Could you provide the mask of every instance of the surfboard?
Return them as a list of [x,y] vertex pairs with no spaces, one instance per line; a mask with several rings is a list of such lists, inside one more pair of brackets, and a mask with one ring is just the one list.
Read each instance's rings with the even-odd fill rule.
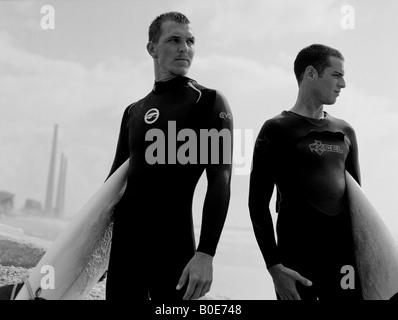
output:
[[347,193],[351,216],[355,250],[355,256],[364,299],[367,300],[388,300],[398,293],[398,247],[395,240],[375,208],[362,189],[349,173],[346,172]]
[[16,300],[28,300],[34,297],[49,300],[78,300],[85,299],[87,295],[107,269],[111,244],[113,217],[113,208],[124,192],[128,167],[128,159],[107,180],[78,212],[67,227],[57,238],[53,244],[47,251],[37,265],[31,272],[28,278],[16,297]]

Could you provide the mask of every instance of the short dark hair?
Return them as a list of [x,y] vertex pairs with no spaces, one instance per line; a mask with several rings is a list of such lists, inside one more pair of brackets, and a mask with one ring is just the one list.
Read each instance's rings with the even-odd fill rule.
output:
[[296,78],[299,84],[301,83],[305,71],[308,66],[313,66],[318,73],[322,78],[323,71],[327,68],[331,66],[329,59],[330,56],[335,57],[340,59],[344,61],[343,55],[337,50],[328,46],[320,44],[313,44],[301,50],[298,54],[294,62],[294,70]]
[[184,24],[190,24],[190,22],[188,18],[183,14],[178,12],[166,12],[156,17],[151,24],[149,28],[148,37],[149,35],[149,41],[156,43],[158,42],[162,32],[161,28],[163,23],[167,21],[173,21]]

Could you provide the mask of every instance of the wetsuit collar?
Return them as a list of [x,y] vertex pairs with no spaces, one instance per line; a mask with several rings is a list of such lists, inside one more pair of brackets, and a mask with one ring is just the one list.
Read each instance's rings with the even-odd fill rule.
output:
[[311,118],[301,115],[289,110],[287,112],[285,109],[284,113],[287,114],[293,115],[299,117],[316,126],[320,126],[325,125],[328,121],[329,116],[327,112],[326,111],[322,111],[324,112],[324,117],[320,119]]
[[159,94],[165,92],[171,91],[190,82],[195,80],[183,76],[179,76],[167,81],[161,81],[155,82],[153,88],[152,92],[155,94]]

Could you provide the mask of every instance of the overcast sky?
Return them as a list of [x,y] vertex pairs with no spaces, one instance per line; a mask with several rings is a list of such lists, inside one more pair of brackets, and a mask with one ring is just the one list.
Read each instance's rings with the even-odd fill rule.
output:
[[[251,145],[264,121],[293,106],[297,95],[297,86],[293,72],[293,62],[299,50],[313,43],[323,43],[339,49],[345,57],[346,86],[335,105],[325,107],[326,111],[351,123],[357,132],[364,189],[395,235],[398,235],[398,111],[396,105],[398,94],[398,22],[395,17],[398,12],[398,2],[393,0],[376,1],[304,0],[243,0],[229,1],[149,0],[111,1],[107,0],[43,1],[0,1],[0,190],[15,193],[17,208],[22,207],[27,197],[44,202],[54,124],[59,124],[57,170],[61,151],[68,157],[66,196],[66,211],[72,216],[102,183],[109,171],[114,155],[122,113],[127,105],[141,98],[151,90],[154,81],[153,64],[146,50],[148,26],[157,15],[166,11],[181,11],[191,20],[196,38],[196,54],[189,76],[203,85],[220,90],[227,98],[233,111],[235,128],[240,130],[241,140],[248,139],[242,149],[243,163],[236,163],[233,179],[232,196],[227,226],[249,226],[247,203],[249,171],[241,168],[249,168],[252,154]],[[202,179],[195,200],[195,215],[198,220],[205,187]],[[54,20],[47,20],[49,14],[44,5],[51,5],[54,10]]]

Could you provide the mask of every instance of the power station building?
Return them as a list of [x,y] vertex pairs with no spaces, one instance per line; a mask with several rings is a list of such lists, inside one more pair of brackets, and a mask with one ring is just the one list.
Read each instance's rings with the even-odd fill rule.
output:
[[2,191],[0,191],[0,215],[11,215],[14,207],[14,194],[8,192]]

